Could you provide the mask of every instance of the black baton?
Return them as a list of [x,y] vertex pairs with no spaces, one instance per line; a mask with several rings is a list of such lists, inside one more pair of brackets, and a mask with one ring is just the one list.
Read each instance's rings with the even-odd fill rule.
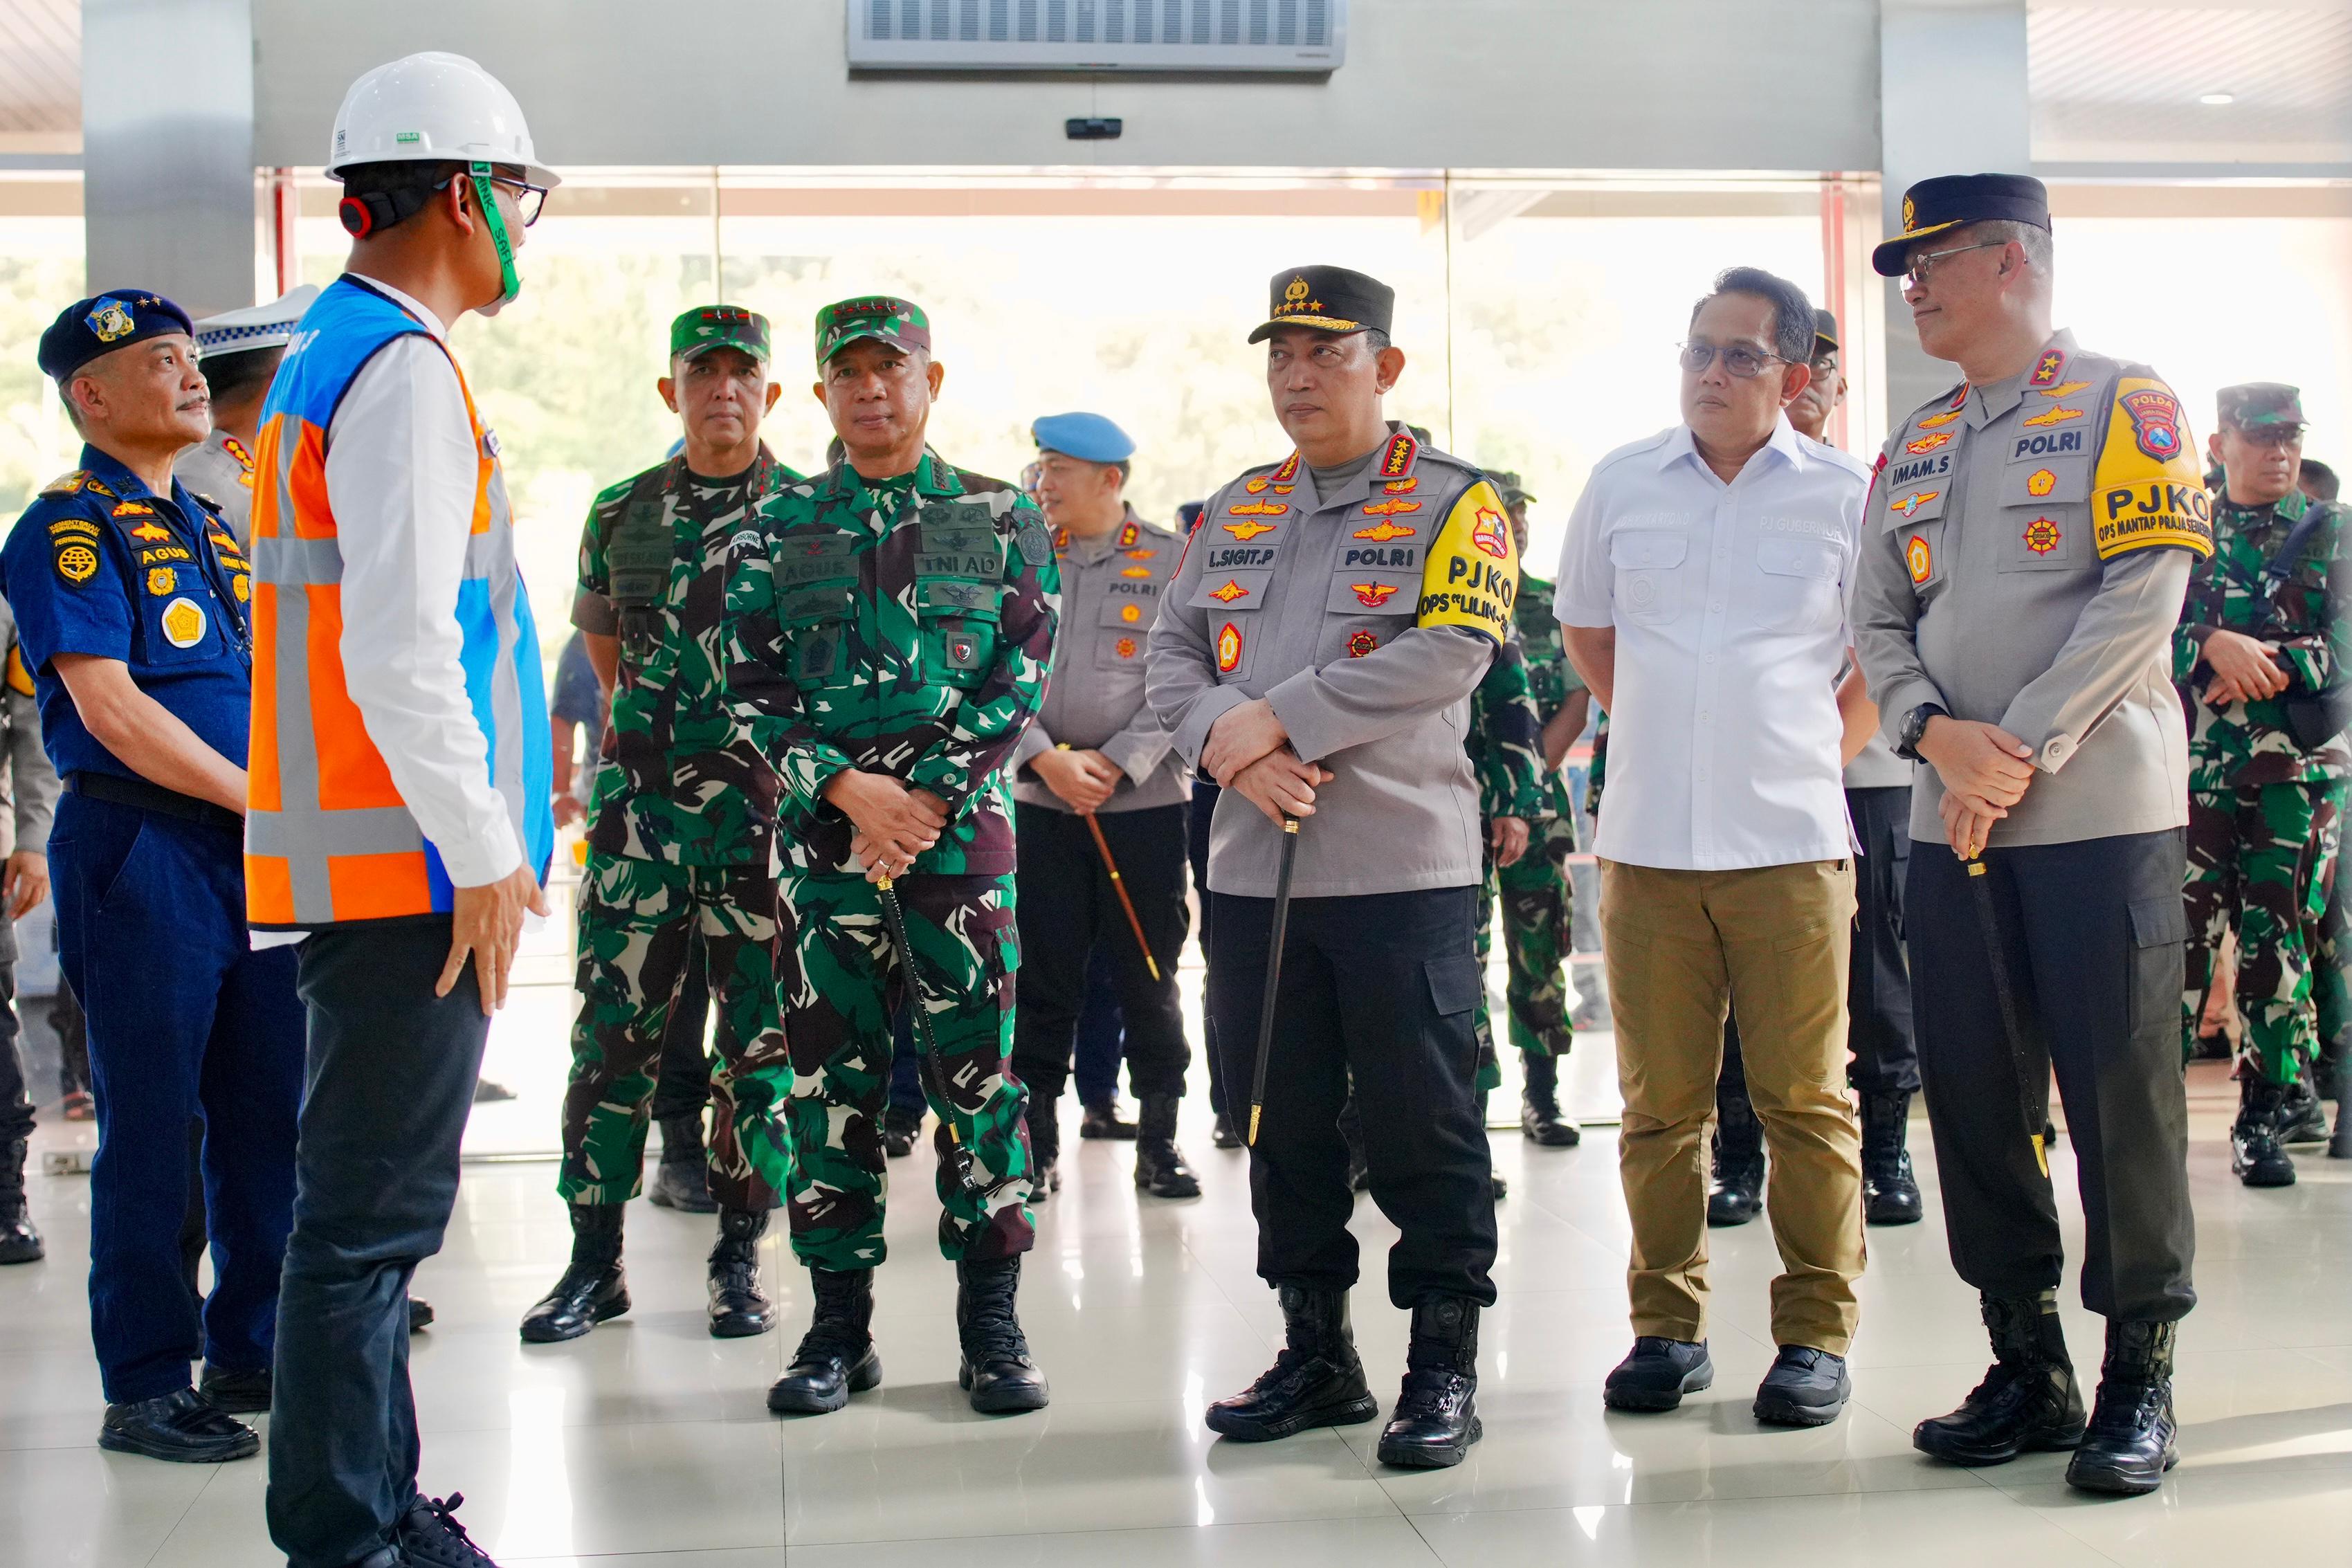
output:
[[1253,1148],[1257,1139],[1265,1090],[1299,823],[1299,818],[1285,816],[1282,826],[1283,834],[1268,949],[1267,966],[1257,1042],[1246,1143]]
[[950,1142],[950,1156],[960,1186],[971,1196],[984,1203],[989,1192],[977,1182],[971,1152],[963,1143],[951,1113],[953,1102],[949,1097],[940,1051],[930,1025],[900,905],[891,878],[884,874],[876,879],[890,935],[906,983],[908,1004],[919,1039],[919,1072],[929,1093],[942,1109],[941,1121]]
[[2013,1065],[2022,1121],[2031,1140],[2037,1164],[2045,1178],[2050,1173],[2043,1131],[2048,1123],[2036,1078],[2046,1085],[2048,1070],[2033,1055],[2026,1043],[1991,886],[1980,854],[1964,859],[1973,895],[1980,932],[1988,952],[1990,973]]

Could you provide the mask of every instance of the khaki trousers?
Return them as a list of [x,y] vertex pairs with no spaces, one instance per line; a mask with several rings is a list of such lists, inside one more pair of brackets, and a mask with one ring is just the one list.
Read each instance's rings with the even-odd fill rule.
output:
[[1774,1342],[1845,1354],[1858,1320],[1853,1283],[1864,1268],[1858,1129],[1845,1089],[1850,927],[1855,910],[1852,862],[1838,859],[1726,871],[1672,870],[1602,861],[1601,921],[1624,1108],[1619,1163],[1633,1234],[1628,1283],[1634,1333],[1689,1342],[1706,1338],[1707,1148],[1727,1003],[1738,1014],[1748,1088],[1769,1151],[1768,1214],[1785,1268],[1771,1287]]

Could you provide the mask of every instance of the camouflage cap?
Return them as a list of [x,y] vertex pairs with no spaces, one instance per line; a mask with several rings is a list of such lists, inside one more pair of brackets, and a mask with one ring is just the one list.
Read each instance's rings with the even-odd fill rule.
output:
[[2273,428],[2290,426],[2299,427],[2307,423],[2301,406],[2299,388],[2284,384],[2254,383],[2225,387],[2217,395],[2219,423],[2243,430]]
[[728,347],[739,350],[764,364],[771,360],[770,323],[764,316],[739,306],[709,305],[687,310],[673,321],[670,331],[670,352],[672,358],[693,358],[714,348]]
[[1507,507],[1538,500],[1525,489],[1520,474],[1517,471],[1488,468],[1486,472]]
[[820,368],[846,344],[861,338],[872,338],[908,353],[919,350],[928,353],[932,346],[927,314],[910,300],[890,296],[868,296],[835,302],[818,310],[815,320],[815,362]]

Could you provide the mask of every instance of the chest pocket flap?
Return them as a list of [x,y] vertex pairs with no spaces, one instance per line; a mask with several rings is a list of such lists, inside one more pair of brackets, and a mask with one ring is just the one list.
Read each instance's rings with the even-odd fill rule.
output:
[[857,579],[856,539],[845,533],[835,533],[786,536],[773,547],[772,561],[779,593],[817,585],[849,585]]
[[928,508],[919,523],[917,574],[922,578],[946,577],[1002,582],[1004,565],[1003,542],[984,509],[953,508],[938,516]]
[[1407,615],[1416,611],[1419,601],[1419,577],[1392,571],[1358,571],[1342,573],[1333,578],[1327,598],[1326,612],[1360,616]]
[[1688,540],[1686,532],[1653,530],[1630,530],[1614,532],[1608,542],[1612,565],[1621,570],[1634,571],[1673,568],[1681,565],[1687,556]]
[[1931,483],[1919,485],[1892,496],[1885,507],[1885,526],[1890,531],[1941,519],[1952,487],[1948,479],[1939,479]]
[[2088,500],[2091,481],[2090,458],[2086,456],[2053,458],[2028,458],[2008,463],[2003,469],[2000,503],[2005,507],[2031,507],[2083,503]]
[[1264,601],[1265,592],[1274,574],[1268,569],[1202,574],[1189,604],[1218,614],[1258,609]]
[[1156,617],[1157,605],[1156,600],[1137,595],[1120,595],[1103,599],[1097,611],[1096,625],[1106,628],[1148,629]]
[[1841,553],[1834,546],[1822,541],[1781,536],[1767,536],[1759,542],[1757,558],[1759,568],[1769,574],[1834,582],[1839,574]]

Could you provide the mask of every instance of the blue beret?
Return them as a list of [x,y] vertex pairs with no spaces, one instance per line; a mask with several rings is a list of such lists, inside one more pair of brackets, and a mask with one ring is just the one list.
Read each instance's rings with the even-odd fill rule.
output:
[[1135,443],[1118,426],[1102,416],[1080,411],[1037,418],[1033,425],[1033,436],[1040,449],[1055,451],[1086,461],[1107,464],[1128,460],[1135,450]]
[[154,337],[176,333],[194,336],[192,319],[174,302],[151,291],[121,289],[81,300],[63,310],[38,341],[37,363],[42,374],[60,383],[97,357]]

